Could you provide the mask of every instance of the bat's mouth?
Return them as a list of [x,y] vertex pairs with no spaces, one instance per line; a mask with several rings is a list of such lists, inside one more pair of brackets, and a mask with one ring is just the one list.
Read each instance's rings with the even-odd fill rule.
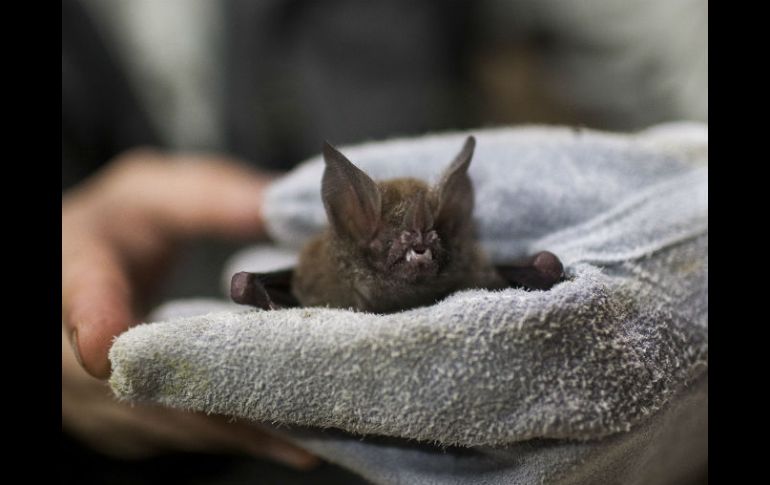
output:
[[435,231],[430,231],[424,235],[420,232],[403,231],[398,237],[393,239],[388,249],[387,260],[384,270],[402,280],[413,283],[421,281],[436,275],[444,258],[444,254]]
[[397,269],[393,273],[400,279],[413,284],[423,282],[435,276],[439,269],[439,264],[440,250],[437,248],[432,248],[424,244],[419,244],[410,245],[406,251],[402,253],[396,265]]
[[424,262],[430,262],[433,258],[431,250],[428,248],[412,248],[406,253],[405,260],[408,262],[413,262],[417,263]]

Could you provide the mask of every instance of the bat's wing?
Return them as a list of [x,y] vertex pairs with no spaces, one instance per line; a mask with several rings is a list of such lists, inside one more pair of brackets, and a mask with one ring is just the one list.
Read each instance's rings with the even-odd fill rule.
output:
[[[280,270],[262,273],[244,272],[235,273],[231,281],[231,299],[238,304],[248,305],[268,310],[301,306],[291,291],[291,285],[294,269],[287,268]],[[524,261],[496,266],[496,270],[505,281],[512,286],[530,289],[547,290],[562,279],[563,271],[563,266],[558,257],[548,251],[543,251]]]
[[234,302],[241,304],[253,306],[266,310],[300,306],[298,302],[291,292],[291,283],[293,275],[293,267],[281,270],[263,273],[241,272],[234,274],[231,283],[231,297]]
[[495,268],[501,277],[512,286],[517,287],[523,287],[528,289],[547,290],[560,281],[563,276],[563,265],[557,256],[547,251],[542,251],[527,259],[520,262],[500,265],[496,265]]

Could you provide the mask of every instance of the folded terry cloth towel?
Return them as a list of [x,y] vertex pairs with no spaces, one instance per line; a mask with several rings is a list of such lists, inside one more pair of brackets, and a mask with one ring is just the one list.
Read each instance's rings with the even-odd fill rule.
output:
[[[481,242],[494,260],[502,262],[547,249],[562,258],[567,279],[547,291],[459,291],[434,305],[383,316],[324,308],[302,308],[265,312],[221,302],[176,302],[155,313],[153,323],[137,326],[116,339],[110,353],[113,369],[111,386],[119,398],[229,415],[279,425],[299,444],[378,483],[678,483],[704,469],[707,455],[708,260],[708,136],[705,124],[668,124],[630,135],[550,127],[507,128],[437,135],[343,147],[341,151],[375,179],[409,175],[434,181],[470,133],[477,137],[477,148],[470,170],[476,193],[475,216]],[[315,156],[271,187],[266,203],[266,217],[272,237],[285,248],[295,248],[325,226],[325,216],[319,195],[323,160]],[[265,249],[250,249],[237,256],[226,270],[225,280],[236,271],[264,269]]]

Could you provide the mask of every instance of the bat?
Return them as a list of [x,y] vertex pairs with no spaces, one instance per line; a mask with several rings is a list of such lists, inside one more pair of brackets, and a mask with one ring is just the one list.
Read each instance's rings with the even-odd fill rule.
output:
[[562,277],[563,267],[556,256],[544,250],[524,261],[506,265],[492,266],[475,237],[473,221],[474,191],[468,171],[475,147],[475,139],[469,136],[460,151],[433,187],[415,178],[400,178],[376,182],[327,142],[323,147],[325,169],[322,180],[321,194],[329,223],[327,229],[306,244],[302,250],[296,267],[273,273],[238,273],[232,278],[231,295],[235,302],[271,309],[287,306],[325,306],[377,313],[389,313],[432,304],[459,290],[475,288],[494,289],[517,286],[533,289],[548,289]]

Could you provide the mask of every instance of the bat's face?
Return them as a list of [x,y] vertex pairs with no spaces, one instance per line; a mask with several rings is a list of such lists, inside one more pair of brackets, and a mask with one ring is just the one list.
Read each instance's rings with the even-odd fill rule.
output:
[[434,224],[436,207],[435,196],[425,184],[413,179],[402,179],[382,183],[378,185],[382,198],[382,223],[365,252],[371,266],[394,279],[411,282],[424,282],[439,273],[447,260],[447,254],[442,238]]
[[460,153],[445,172],[439,183],[434,188],[416,179],[399,179],[376,183],[327,143],[323,149],[326,166],[322,186],[322,196],[333,233],[360,250],[360,255],[350,254],[351,262],[355,264],[357,258],[363,258],[360,262],[380,273],[383,278],[412,283],[429,283],[430,279],[438,275],[451,258],[450,248],[458,246],[457,239],[468,237],[473,205],[473,190],[467,171],[476,141],[470,136]]
[[[439,237],[435,230],[430,230],[426,232],[420,231],[406,230],[389,234],[387,239],[389,244],[386,248],[387,253],[383,270],[389,273],[395,278],[413,282],[419,282],[424,281],[438,274],[446,260],[445,253]],[[383,260],[379,258],[373,258],[374,265]]]

